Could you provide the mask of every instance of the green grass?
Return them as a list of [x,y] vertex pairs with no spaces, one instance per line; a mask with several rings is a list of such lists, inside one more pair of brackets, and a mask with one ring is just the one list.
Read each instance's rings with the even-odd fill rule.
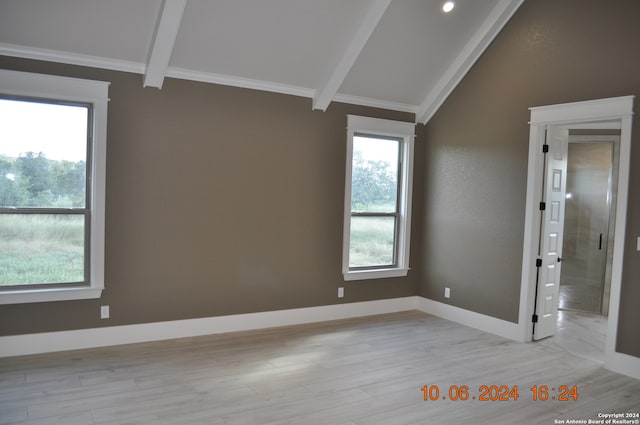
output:
[[350,267],[359,267],[389,265],[393,264],[394,248],[395,219],[387,217],[353,217],[351,221],[351,232],[349,262]]
[[84,217],[80,215],[55,215],[35,214],[31,215],[11,214],[1,214],[0,219],[0,285],[25,285],[32,284],[78,282],[84,280]]

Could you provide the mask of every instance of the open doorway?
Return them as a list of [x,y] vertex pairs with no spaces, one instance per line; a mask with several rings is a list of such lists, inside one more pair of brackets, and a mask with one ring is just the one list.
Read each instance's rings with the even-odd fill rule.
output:
[[598,314],[606,317],[608,313],[608,304],[610,295],[615,223],[615,209],[617,197],[617,182],[619,163],[619,130],[595,129],[591,130],[569,130],[567,161],[566,199],[565,205],[562,262],[559,292],[559,309]]
[[569,129],[568,136],[566,183],[562,253],[562,266],[559,285],[558,310],[554,343],[573,354],[599,362],[604,362],[609,294],[610,294],[615,222],[615,205],[617,198],[617,182],[619,162],[619,129]]
[[[528,172],[520,306],[519,325],[523,341],[546,338],[557,333],[560,278],[562,265],[562,228],[554,227],[564,214],[564,203],[567,194],[558,195],[565,186],[562,179],[567,177],[562,171],[562,152],[553,152],[552,145],[546,147],[547,139],[565,139],[565,130],[610,129],[618,130],[620,135],[618,194],[616,201],[614,235],[619,235],[613,242],[613,257],[611,265],[611,279],[607,328],[604,355],[604,367],[631,375],[622,355],[616,352],[616,343],[625,230],[629,176],[629,156],[631,141],[631,117],[633,113],[633,96],[622,97],[531,108]],[[547,191],[555,192],[553,200],[546,207]],[[555,160],[548,166],[547,154]]]

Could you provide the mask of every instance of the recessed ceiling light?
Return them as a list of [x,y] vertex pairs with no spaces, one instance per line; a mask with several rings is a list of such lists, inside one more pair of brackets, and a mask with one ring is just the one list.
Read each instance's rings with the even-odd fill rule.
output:
[[455,3],[452,1],[448,1],[444,3],[442,7],[442,11],[445,13],[449,13],[450,12],[454,9]]

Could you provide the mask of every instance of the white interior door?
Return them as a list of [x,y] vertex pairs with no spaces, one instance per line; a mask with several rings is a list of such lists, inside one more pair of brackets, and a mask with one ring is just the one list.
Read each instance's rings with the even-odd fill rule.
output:
[[557,314],[561,267],[566,186],[568,139],[568,129],[557,126],[549,126],[547,130],[547,142],[549,151],[546,155],[546,168],[544,188],[544,208],[541,212],[542,216],[542,222],[540,248],[540,258],[542,263],[538,271],[538,276],[535,314],[537,318],[534,328],[533,339],[538,340],[555,334]]

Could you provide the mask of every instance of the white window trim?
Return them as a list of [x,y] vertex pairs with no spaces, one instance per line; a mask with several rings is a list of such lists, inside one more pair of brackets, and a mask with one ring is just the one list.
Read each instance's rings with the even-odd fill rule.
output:
[[[342,271],[345,281],[385,278],[406,276],[410,269],[409,261],[412,197],[415,127],[414,123],[396,121],[351,115],[347,115],[347,144],[344,209],[343,246],[343,262]],[[386,136],[402,139],[402,166],[400,188],[400,198],[397,243],[397,266],[390,268],[362,270],[349,270],[349,255],[350,237],[353,147],[353,136],[358,133]]]
[[90,204],[91,216],[90,269],[89,284],[81,286],[25,289],[13,290],[9,287],[0,289],[0,304],[10,304],[99,298],[104,288],[104,256],[105,220],[106,149],[108,91],[109,83],[105,82],[73,78],[6,70],[0,70],[0,94],[55,100],[62,100],[93,104],[93,117],[92,174],[91,178],[92,186]]

